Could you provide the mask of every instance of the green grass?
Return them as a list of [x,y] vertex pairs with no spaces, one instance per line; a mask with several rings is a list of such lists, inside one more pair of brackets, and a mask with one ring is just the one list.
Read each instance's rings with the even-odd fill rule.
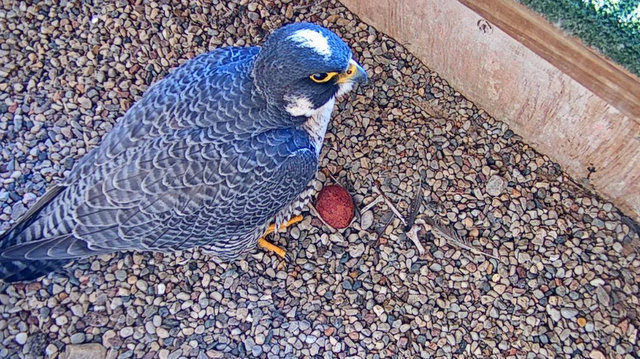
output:
[[566,32],[579,38],[586,44],[597,50],[614,61],[626,68],[631,72],[640,77],[640,0],[517,0],[521,3],[545,16],[549,21],[557,25]]

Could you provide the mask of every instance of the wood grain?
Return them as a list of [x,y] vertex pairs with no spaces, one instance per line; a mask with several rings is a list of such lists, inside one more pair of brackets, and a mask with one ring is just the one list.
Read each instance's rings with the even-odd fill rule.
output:
[[[485,11],[500,13],[503,21],[511,21],[504,11],[490,7],[499,3],[520,6],[509,0],[467,0],[341,0],[351,11],[379,30],[395,38],[432,70],[438,73],[457,90],[498,119],[505,122],[529,144],[558,163],[578,181],[591,185],[605,198],[611,201],[636,220],[640,220],[640,122],[637,107],[638,86],[621,70],[590,52],[575,40],[558,38],[561,34],[551,28],[547,27],[564,52],[575,54],[571,62],[578,67],[590,69],[577,76],[553,62],[557,54],[552,48],[545,50],[554,54],[543,56],[524,45],[524,36],[512,35],[466,6],[461,1],[488,6]],[[527,32],[527,27],[533,28],[533,21],[517,20],[524,24],[519,31]],[[593,72],[590,82],[576,80],[578,76],[587,76],[586,72]],[[535,22],[545,21],[530,12],[522,16],[527,19],[536,18]],[[548,37],[527,35],[536,38],[541,47]],[[601,79],[595,72],[608,74]],[[520,7],[518,11],[530,11]],[[561,44],[565,39],[570,43]]]
[[566,36],[554,26],[546,21],[543,17],[513,0],[457,0],[465,5],[543,58],[630,117],[640,121],[640,80],[625,69],[587,47],[575,38]]

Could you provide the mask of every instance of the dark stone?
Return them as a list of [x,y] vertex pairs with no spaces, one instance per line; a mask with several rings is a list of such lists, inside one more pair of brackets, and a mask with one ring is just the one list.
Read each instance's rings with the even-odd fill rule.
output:
[[228,317],[225,313],[221,313],[216,316],[216,320],[222,322],[222,323],[226,323],[227,322],[229,318]]
[[169,315],[169,311],[168,308],[164,307],[162,307],[158,310],[158,314],[163,318],[168,316]]
[[342,287],[346,290],[352,290],[352,283],[348,280],[346,280],[342,282]]
[[564,244],[566,242],[567,238],[566,236],[562,235],[559,236],[554,240],[555,244]]
[[357,290],[362,287],[362,281],[358,280],[356,280],[353,284],[352,288],[354,291]]
[[543,334],[539,336],[540,340],[541,343],[543,344],[547,344],[549,343],[549,339],[546,334]]

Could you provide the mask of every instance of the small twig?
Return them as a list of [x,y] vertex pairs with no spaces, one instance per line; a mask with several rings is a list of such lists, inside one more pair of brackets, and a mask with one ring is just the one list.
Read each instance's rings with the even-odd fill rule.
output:
[[425,198],[423,198],[423,202],[426,208],[426,209],[430,210],[435,213],[439,212],[438,211],[438,206],[432,202],[429,201]]
[[389,199],[381,190],[378,186],[377,184],[374,184],[373,188],[375,192],[377,192],[383,199],[387,205],[400,220],[406,226],[407,223],[402,215]]
[[342,186],[342,185],[338,179],[331,173],[329,173],[329,176],[334,183]]
[[484,256],[493,258],[499,261],[501,260],[498,257],[484,252],[467,243],[452,229],[441,224],[436,220],[429,218],[425,218],[425,225],[425,229],[430,230],[426,226],[427,224],[433,232],[437,235],[451,243],[459,247],[472,251],[473,253],[480,254]]
[[361,210],[362,213],[364,213],[372,208],[380,202],[383,201],[382,197],[378,196],[379,197],[375,197],[374,200],[363,208]]
[[416,225],[411,228],[410,229],[410,230],[406,232],[407,237],[411,239],[411,240],[415,245],[420,255],[424,254],[426,252],[425,249],[421,243],[419,238],[418,236],[418,232],[420,229],[420,227]]

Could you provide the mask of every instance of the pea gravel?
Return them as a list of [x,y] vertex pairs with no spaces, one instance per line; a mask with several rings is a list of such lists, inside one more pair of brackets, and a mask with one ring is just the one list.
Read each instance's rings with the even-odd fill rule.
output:
[[397,43],[359,20],[336,1],[153,1],[43,1],[33,2],[3,1],[0,5],[0,228],[4,231],[105,134],[145,89],[179,63],[217,46],[258,44],[274,28],[292,21],[307,20],[328,26],[346,40],[371,76],[371,83],[340,103],[323,147],[320,182],[331,183],[331,175],[353,188],[355,202],[362,208],[377,196],[372,190],[375,181],[405,215],[422,173],[425,202],[421,213],[450,225],[474,246],[501,259],[493,259],[455,246],[423,229],[418,233],[426,252],[421,255],[403,233],[403,225],[382,202],[363,214],[344,232],[332,231],[311,215],[278,239],[294,259],[286,266],[273,256],[258,250],[232,263],[219,263],[196,250],[173,254],[123,253],[77,261],[69,270],[32,283],[0,286],[0,358],[59,358],[65,353],[107,353],[106,358],[416,358],[420,357],[599,358],[634,358],[637,354],[640,268],[638,226],[611,204],[570,179],[559,166],[526,144],[504,124],[475,106]]

